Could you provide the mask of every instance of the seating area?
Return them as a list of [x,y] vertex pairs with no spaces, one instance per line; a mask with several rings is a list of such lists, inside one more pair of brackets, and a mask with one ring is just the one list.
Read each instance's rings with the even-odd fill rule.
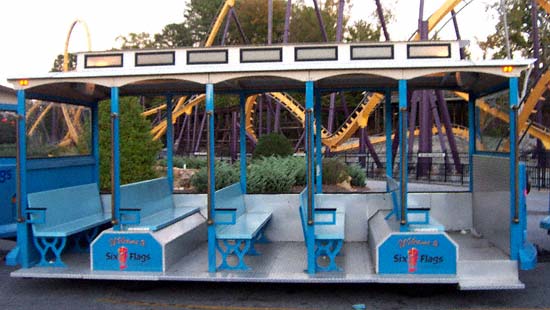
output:
[[[315,208],[313,211],[314,241],[315,247],[314,251],[315,261],[315,272],[320,271],[343,271],[336,263],[336,257],[342,249],[345,237],[345,212],[336,208]],[[299,209],[304,237],[306,245],[309,237],[307,232],[308,220],[308,209],[307,188],[300,193],[300,207]],[[325,266],[319,264],[320,258],[324,256],[328,257],[330,262]]]
[[29,209],[27,210],[34,237],[33,241],[40,254],[39,266],[46,266],[65,267],[61,255],[67,243],[68,237],[75,236],[77,246],[83,238],[89,244],[97,234],[99,226],[110,222],[112,216],[103,211],[97,184],[93,183],[27,194]]
[[[441,232],[445,230],[443,225],[442,225],[430,216],[430,208],[417,202],[413,195],[407,195],[407,231],[414,232]],[[386,221],[394,215],[399,221],[401,212],[399,194],[399,184],[396,180],[389,176],[386,176],[387,185],[392,201],[392,210],[386,217]]]
[[126,230],[158,231],[199,211],[200,208],[194,207],[175,205],[173,199],[169,183],[166,177],[123,185],[120,190],[121,200],[121,223]]
[[[246,265],[244,258],[247,255],[259,255],[258,251],[254,248],[256,243],[268,242],[265,236],[265,230],[272,216],[271,211],[256,211],[250,212],[246,207],[243,194],[240,183],[236,183],[215,192],[215,199],[216,247],[222,258],[222,262],[217,268],[223,270],[247,270],[251,269]],[[238,260],[234,266],[230,264],[229,259],[234,254]]]

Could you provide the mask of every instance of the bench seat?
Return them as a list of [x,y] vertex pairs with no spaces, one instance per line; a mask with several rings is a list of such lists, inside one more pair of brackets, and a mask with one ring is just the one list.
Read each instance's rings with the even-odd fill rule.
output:
[[[245,204],[244,195],[240,183],[236,183],[219,190],[215,192],[215,220],[216,248],[221,255],[222,263],[216,268],[230,270],[250,270],[244,260],[245,255],[259,255],[255,248],[255,243],[267,242],[265,235],[265,230],[272,216],[271,212],[258,209],[251,212],[248,211]],[[238,261],[236,265],[229,264],[229,257],[236,256]]]
[[146,230],[155,231],[160,230],[177,222],[197,212],[201,209],[198,207],[176,207],[178,208],[165,209],[141,218],[139,225],[128,225],[127,228],[129,230]]
[[67,237],[84,231],[109,222],[111,220],[111,216],[108,214],[102,213],[104,214],[96,214],[77,219],[66,223],[63,223],[45,228],[35,228],[33,232],[35,237]]
[[268,222],[271,218],[272,214],[270,213],[264,213],[257,212],[253,213],[245,213],[238,217],[234,225],[218,225],[216,228],[216,235],[218,239],[251,239],[255,237],[264,227]]

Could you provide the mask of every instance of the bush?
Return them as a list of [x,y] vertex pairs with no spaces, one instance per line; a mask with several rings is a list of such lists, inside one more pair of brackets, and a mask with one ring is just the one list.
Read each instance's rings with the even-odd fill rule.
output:
[[324,158],[323,161],[323,184],[330,185],[335,185],[344,181],[349,177],[346,167],[345,163],[333,158]]
[[347,166],[347,172],[351,178],[351,180],[350,184],[353,186],[359,186],[364,187],[365,185],[366,178],[366,174],[365,170],[358,165],[355,164]]
[[[200,169],[207,166],[207,160],[203,158],[196,157],[192,157],[174,156],[173,159],[173,163],[174,167],[178,168],[182,168],[186,167],[188,169]],[[167,159],[164,158],[157,161],[157,165],[159,165],[165,167],[167,166]]]
[[[141,114],[141,108],[136,97],[126,97],[120,99],[120,147],[121,169],[121,184],[125,184],[158,177],[154,169],[154,165],[158,154],[162,147],[162,142],[153,140],[150,133],[151,125]],[[111,186],[110,168],[111,158],[111,130],[110,101],[104,101],[99,104],[99,121],[100,133],[99,137],[100,151],[100,185],[102,189],[109,189]]]
[[292,186],[296,183],[297,171],[295,168],[295,163],[298,163],[291,157],[282,158],[280,157],[273,156],[271,157],[265,157],[259,160],[254,161],[249,167],[248,171],[247,186],[247,192],[252,193],[287,193],[291,191]]
[[258,158],[274,156],[286,157],[292,155],[294,151],[292,146],[289,140],[285,136],[276,133],[272,133],[263,136],[259,138],[253,153],[253,158]]
[[[223,162],[217,161],[215,164],[215,190],[223,188],[234,183],[238,182],[240,177],[239,170],[234,166]],[[199,171],[192,176],[190,182],[192,186],[196,188],[197,192],[202,193],[206,193],[208,188],[208,176],[207,165],[204,165]]]

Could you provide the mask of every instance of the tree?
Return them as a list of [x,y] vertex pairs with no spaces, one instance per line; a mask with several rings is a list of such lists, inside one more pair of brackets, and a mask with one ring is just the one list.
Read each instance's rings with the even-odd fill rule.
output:
[[[50,72],[63,72],[64,56],[63,54],[59,54],[55,60],[51,69]],[[76,54],[70,53],[69,53],[69,71],[74,70],[76,69],[76,65],[77,59]]]
[[[161,141],[154,141],[150,133],[151,126],[149,122],[140,115],[142,111],[137,98],[133,97],[125,97],[120,99],[120,146],[121,168],[121,184],[125,184],[138,181],[149,179],[156,177],[154,166],[157,157],[162,147]],[[99,102],[99,120],[100,134],[99,138],[100,148],[100,185],[102,189],[109,189],[111,185],[110,170],[111,172],[111,131],[110,100]]]

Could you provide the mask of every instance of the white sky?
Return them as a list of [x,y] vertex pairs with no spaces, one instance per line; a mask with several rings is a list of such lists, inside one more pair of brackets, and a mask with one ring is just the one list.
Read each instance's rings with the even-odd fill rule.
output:
[[[0,57],[0,84],[10,86],[5,79],[9,77],[21,77],[26,73],[44,73],[49,71],[56,56],[63,53],[65,40],[71,24],[75,19],[85,20],[90,30],[93,50],[105,50],[114,47],[116,36],[142,32],[156,33],[161,31],[164,25],[176,22],[182,22],[186,0],[167,0],[147,1],[125,0],[89,0],[85,1],[65,0],[28,0],[26,1],[2,1],[0,12],[0,42],[3,42]],[[473,46],[477,40],[482,40],[488,35],[494,32],[494,16],[486,12],[485,5],[499,0],[474,0],[458,16],[460,30],[463,39],[470,40]],[[392,5],[396,0],[381,0],[382,5],[392,6],[396,17],[389,29],[392,40],[407,40],[417,25],[419,9],[419,0],[397,0],[397,5]],[[369,19],[375,7],[374,0],[352,0],[352,19]],[[87,50],[85,33],[82,27],[77,25],[71,37],[70,52]],[[425,0],[425,19],[445,2],[444,0]],[[451,21],[440,35],[442,39],[456,39]],[[474,49],[474,58],[481,57]]]

